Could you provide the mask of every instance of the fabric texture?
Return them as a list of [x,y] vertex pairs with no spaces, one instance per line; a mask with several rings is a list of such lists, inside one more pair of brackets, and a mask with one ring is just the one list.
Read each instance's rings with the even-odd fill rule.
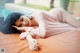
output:
[[67,31],[67,32],[59,34],[49,37],[45,39],[37,39],[40,49],[39,51],[30,51],[28,47],[30,47],[28,45],[28,41],[26,40],[20,40],[19,35],[20,34],[1,34],[0,32],[0,48],[4,48],[5,49],[5,53],[80,53],[80,48],[79,50],[80,46],[80,31]]
[[0,16],[0,27],[4,21],[4,17]]
[[[71,31],[75,30],[75,27],[72,26],[70,22],[70,25],[68,21],[67,23],[68,19],[66,22],[66,18],[71,18],[72,21],[73,19],[72,20],[73,16],[70,15],[66,12],[61,9],[57,8],[54,8],[54,9],[48,12],[49,13],[43,12],[35,12],[33,15],[36,21],[37,23],[38,21],[39,26],[40,31],[41,30],[45,29],[43,30],[45,31],[47,36],[49,36],[58,34],[63,33],[67,31]],[[39,32],[39,33],[40,34],[42,31]],[[76,19],[75,23],[77,21]],[[65,15],[64,16],[64,14],[65,14]],[[75,18],[75,17],[74,16],[74,18]],[[70,21],[70,20],[69,19],[69,21]]]

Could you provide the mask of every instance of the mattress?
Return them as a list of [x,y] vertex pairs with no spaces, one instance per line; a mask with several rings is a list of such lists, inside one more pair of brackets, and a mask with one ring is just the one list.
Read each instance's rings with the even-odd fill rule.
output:
[[28,41],[26,40],[20,40],[19,35],[20,34],[6,34],[0,33],[0,49],[3,48],[5,53],[80,53],[80,31],[70,31],[63,33],[49,37],[45,39],[39,39],[41,38],[37,39],[37,40],[39,44],[40,48],[40,50],[38,51],[30,51],[28,47]]

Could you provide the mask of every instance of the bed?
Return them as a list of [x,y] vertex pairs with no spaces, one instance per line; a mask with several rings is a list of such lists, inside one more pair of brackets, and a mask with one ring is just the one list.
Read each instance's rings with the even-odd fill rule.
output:
[[80,53],[80,31],[69,31],[64,33],[63,33],[49,37],[45,39],[37,39],[40,47],[41,49],[38,51],[30,51],[28,47],[28,41],[26,40],[20,40],[19,38],[19,34],[6,34],[0,33],[0,48],[4,48],[5,49],[5,53]]
[[[75,31],[69,31],[56,35],[49,37],[45,39],[37,39],[38,43],[39,43],[40,49],[39,51],[30,51],[28,47],[28,41],[26,40],[20,40],[19,35],[20,34],[6,34],[0,33],[0,49],[1,49],[3,48],[5,51],[5,53],[80,53],[80,31],[73,30]],[[15,7],[17,11],[18,9],[19,8],[13,5],[11,5],[11,10],[12,9],[16,10],[14,9]],[[10,5],[6,5],[7,7],[5,8],[8,8],[8,6],[10,10],[10,6]],[[0,50],[0,53],[1,53],[1,50]],[[2,23],[2,20],[1,21]]]

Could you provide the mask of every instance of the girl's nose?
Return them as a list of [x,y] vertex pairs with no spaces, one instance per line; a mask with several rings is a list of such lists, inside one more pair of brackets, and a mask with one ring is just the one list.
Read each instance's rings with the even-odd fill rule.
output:
[[23,25],[27,24],[25,23],[27,22],[22,22]]

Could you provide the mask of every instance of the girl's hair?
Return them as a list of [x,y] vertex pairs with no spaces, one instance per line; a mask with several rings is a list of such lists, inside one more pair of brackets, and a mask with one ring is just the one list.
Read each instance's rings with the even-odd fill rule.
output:
[[18,12],[14,12],[14,13],[9,14],[6,19],[3,23],[0,23],[1,24],[0,27],[0,31],[7,34],[14,33],[16,33],[21,32],[19,31],[15,28],[11,26],[15,25],[15,23],[20,17],[21,16],[24,14]]

